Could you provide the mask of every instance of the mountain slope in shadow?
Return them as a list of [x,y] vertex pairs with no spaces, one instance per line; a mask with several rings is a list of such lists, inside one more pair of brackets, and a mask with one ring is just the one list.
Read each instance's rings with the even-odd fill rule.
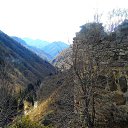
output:
[[[0,66],[2,67],[3,65],[7,67],[7,68],[6,72],[11,75],[9,76],[12,77],[12,81],[16,83],[22,83],[22,85],[34,82],[40,79],[42,79],[47,76],[50,75],[54,74],[56,71],[56,70],[51,64],[37,56],[37,55],[27,49],[19,43],[1,31],[0,32]],[[10,72],[9,70],[10,68]]]

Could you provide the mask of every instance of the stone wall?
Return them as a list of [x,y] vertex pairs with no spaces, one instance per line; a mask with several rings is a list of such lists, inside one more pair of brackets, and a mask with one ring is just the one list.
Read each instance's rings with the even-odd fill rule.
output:
[[[118,106],[126,105],[127,107],[128,99],[128,42],[127,38],[121,39],[118,38],[118,41],[117,39],[113,40],[114,41],[109,40],[109,36],[108,36],[102,40],[100,40],[95,44],[90,43],[87,37],[87,36],[80,32],[79,31],[74,39],[73,46],[73,61],[76,69],[82,78],[85,79],[84,74],[88,73],[89,69],[93,72],[91,76],[94,82],[93,83],[97,82],[97,86],[95,91],[96,95],[95,97],[95,101],[98,102],[100,96],[100,102],[97,106],[101,105],[100,107],[104,106],[105,107],[101,108],[96,107],[97,111],[96,113],[100,113],[102,115],[106,115],[102,113],[106,112],[107,115],[107,109],[110,109],[110,105],[111,107],[114,103],[118,109]],[[75,81],[74,90],[74,95],[75,111],[79,116],[81,119],[82,112],[84,107],[85,107],[83,99],[84,96],[79,81],[75,75],[74,77]],[[96,114],[96,117],[99,117],[104,119],[107,117],[101,117]]]

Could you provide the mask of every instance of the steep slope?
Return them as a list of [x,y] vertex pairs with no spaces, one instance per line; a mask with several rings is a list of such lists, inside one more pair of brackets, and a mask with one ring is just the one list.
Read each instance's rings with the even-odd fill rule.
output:
[[20,39],[22,38],[16,37],[13,36],[12,38],[21,44],[25,47],[27,48],[38,55],[40,57],[45,60],[50,61],[52,58],[49,54],[44,52],[43,50],[38,48],[34,46],[29,46],[32,44],[28,45],[24,40]]
[[53,65],[63,71],[63,70],[68,69],[70,69],[73,64],[72,63],[72,54],[73,50],[72,52],[72,46],[70,46],[70,47],[64,50],[58,55],[56,57],[52,62]]
[[50,43],[46,41],[38,40],[40,39],[34,40],[33,40],[29,38],[23,38],[23,39],[27,44],[28,46],[29,44],[29,48],[33,51],[37,53],[38,55],[42,57],[43,56],[39,53],[42,53],[42,50],[46,55],[47,53],[48,58],[47,56],[48,60],[51,60],[55,58],[55,56],[57,56],[60,52],[64,50],[64,49],[69,47],[69,45],[65,43],[60,41],[56,42]]
[[63,42],[54,42],[52,43],[51,43],[48,45],[44,47],[43,48],[44,51],[52,56],[53,60],[54,58],[54,57],[58,55],[61,51],[69,47],[69,45]]
[[52,60],[52,58],[49,54],[45,52],[41,49],[31,46],[28,46],[27,48],[38,55],[40,57],[45,60],[50,61]]
[[0,55],[1,67],[3,62],[5,64],[3,65],[8,65],[8,69],[12,69],[9,73],[7,69],[6,73],[7,71],[13,79],[12,78],[12,82],[15,77],[17,81],[15,81],[15,83],[24,85],[30,83],[34,82],[40,79],[42,79],[47,76],[55,73],[55,68],[50,64],[46,61],[43,60],[35,54],[27,49],[17,42],[7,35],[1,31],[0,32]]
[[70,126],[71,121],[73,121],[75,115],[74,114],[74,105],[73,107],[74,101],[73,91],[74,89],[72,80],[72,75],[71,71],[67,72],[64,72],[60,74],[53,76],[52,76],[49,78],[44,79],[44,80],[40,89],[38,93],[38,96],[40,100],[38,104],[37,108],[33,108],[28,114],[31,120],[33,121],[33,120],[38,122],[41,121],[41,123],[45,125],[52,124],[56,127],[59,128],[66,128]]
[[26,42],[20,38],[15,36],[10,37],[12,38],[18,42],[19,43],[23,45],[24,46],[28,46]]
[[47,45],[49,44],[49,42],[38,39],[34,40],[29,38],[23,38],[24,41],[30,46],[32,46],[38,48],[42,48]]

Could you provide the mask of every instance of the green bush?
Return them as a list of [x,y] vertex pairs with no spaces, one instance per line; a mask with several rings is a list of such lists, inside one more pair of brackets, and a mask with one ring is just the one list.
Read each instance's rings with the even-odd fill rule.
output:
[[11,125],[6,128],[54,128],[51,126],[44,126],[38,123],[34,122],[29,119],[29,117],[24,117],[26,116],[23,117],[18,119]]

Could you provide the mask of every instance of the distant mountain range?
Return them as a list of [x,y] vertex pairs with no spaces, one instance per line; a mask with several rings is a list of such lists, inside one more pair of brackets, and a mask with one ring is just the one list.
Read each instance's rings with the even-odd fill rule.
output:
[[[13,36],[12,38],[18,42],[22,45],[30,50],[35,53],[43,59],[49,61],[53,58],[47,53],[46,53],[41,49],[34,46],[31,46],[28,44],[22,39],[18,37]],[[31,40],[31,39],[30,38],[30,40]],[[43,41],[42,40],[42,42],[43,42]]]
[[44,52],[48,53],[48,55],[49,53],[52,58],[53,59],[61,52],[65,49],[69,47],[69,45],[63,42],[59,41],[57,42],[50,43],[49,45],[48,45],[44,47],[43,48]]
[[[54,67],[49,63],[46,61],[42,59],[38,56],[26,48],[16,41],[1,31],[0,32],[0,66],[1,72],[4,68],[7,70],[5,70],[9,77],[10,81],[11,81],[17,85],[25,85],[29,83],[34,82],[40,79],[42,79],[47,76],[55,73],[56,71]],[[27,44],[23,41],[22,40],[22,44],[26,45]],[[2,72],[1,73],[0,71],[0,77],[2,74]]]
[[[34,40],[29,38],[25,38],[21,39],[17,37],[14,37],[14,39],[15,39],[23,45],[29,49],[34,52],[42,58],[47,60],[51,61],[61,52],[65,49],[69,47],[69,45],[63,42],[59,41],[51,43],[46,41],[43,41],[38,39]],[[24,41],[26,42],[23,42]]]
[[34,39],[36,40],[29,38],[23,38],[24,41],[30,46],[31,46],[42,49],[43,47],[49,44],[51,43],[49,42],[38,39]]

